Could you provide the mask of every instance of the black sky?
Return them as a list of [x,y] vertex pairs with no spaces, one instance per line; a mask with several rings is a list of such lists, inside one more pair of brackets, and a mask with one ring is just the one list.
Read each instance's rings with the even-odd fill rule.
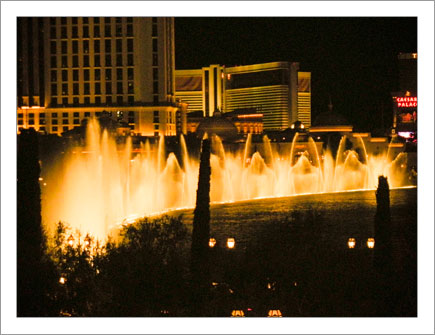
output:
[[326,111],[330,94],[335,111],[343,115],[356,126],[357,130],[373,130],[382,126],[381,109],[384,116],[384,126],[388,126],[392,118],[392,109],[390,101],[390,92],[397,89],[397,53],[402,52],[417,52],[417,19],[401,17],[395,18],[344,18],[258,17],[232,18],[228,17],[210,18],[185,18],[177,17],[175,21],[176,61],[176,69],[191,69],[216,64],[231,66],[277,61],[298,61],[302,71],[310,71],[312,75],[312,113],[314,118],[319,112]]

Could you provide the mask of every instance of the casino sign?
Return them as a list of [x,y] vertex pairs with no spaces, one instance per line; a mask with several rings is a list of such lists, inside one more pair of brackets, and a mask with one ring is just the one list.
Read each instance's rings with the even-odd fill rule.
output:
[[399,108],[408,108],[417,107],[417,97],[397,97],[396,99],[398,109]]

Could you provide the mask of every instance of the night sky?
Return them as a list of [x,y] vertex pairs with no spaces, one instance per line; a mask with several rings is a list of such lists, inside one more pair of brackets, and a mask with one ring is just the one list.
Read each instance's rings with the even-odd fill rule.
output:
[[179,17],[175,19],[176,61],[176,69],[192,69],[215,64],[230,66],[279,61],[299,61],[301,71],[310,71],[312,75],[312,119],[320,112],[326,111],[330,94],[334,107],[334,111],[343,115],[355,126],[355,130],[373,131],[382,127],[382,114],[384,128],[391,126],[392,110],[390,92],[397,90],[398,81],[397,70],[397,53],[402,52],[417,52],[417,19],[401,17],[395,18],[310,18],[292,17],[232,18],[227,17],[213,18],[183,18]]

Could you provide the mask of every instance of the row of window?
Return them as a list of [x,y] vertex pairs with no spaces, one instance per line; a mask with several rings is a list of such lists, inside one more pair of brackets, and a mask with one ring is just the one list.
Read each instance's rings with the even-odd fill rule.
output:
[[[58,17],[60,18],[55,17],[51,17],[50,20],[50,24],[52,25],[56,25],[59,19],[61,25],[66,25],[68,22],[68,18],[72,24],[78,24],[80,19],[82,24],[88,24],[92,22],[95,24],[99,24],[101,21],[100,22],[100,17]],[[109,25],[112,21],[112,17],[104,17],[104,23]],[[114,18],[115,23],[122,23],[122,17],[114,17],[113,20]],[[126,17],[124,18],[127,23],[133,23],[133,17]],[[153,18],[153,22],[157,22],[157,18]]]
[[[72,81],[79,81],[80,73],[78,69],[71,70],[73,71],[63,70],[60,71],[56,70],[51,70],[51,83],[58,82],[58,74],[60,73],[61,77],[61,81],[65,82],[69,81],[69,77],[72,72]],[[81,72],[82,74],[81,80],[86,81],[90,81],[91,79],[90,75],[92,70],[88,69],[85,69]],[[112,69],[108,69],[104,69],[104,78],[107,82],[112,80]],[[116,68],[116,77],[117,81],[122,81],[124,77],[122,68]],[[94,69],[93,73],[94,75],[93,80],[97,81],[101,80],[101,69]],[[127,68],[127,80],[134,80],[134,73],[133,68]],[[153,79],[158,81],[158,70],[156,67],[153,71]]]
[[[68,62],[68,56],[60,56],[60,66],[58,66],[58,60],[56,56],[51,56],[51,68],[66,68],[71,67],[75,68],[82,67],[99,67],[103,66],[100,60],[103,58],[98,55],[94,55],[94,62],[91,66],[90,59],[90,55],[83,55],[81,65],[79,65],[79,55],[72,55],[72,66]],[[134,59],[133,54],[127,54],[126,63],[124,59],[122,54],[117,54],[115,61],[114,66],[134,66]],[[104,67],[112,66],[112,55],[110,54],[104,57]]]
[[[87,95],[91,94],[91,89],[90,83],[85,82],[82,86],[83,90],[82,94],[80,91],[80,87],[79,83],[73,83],[72,88],[72,95],[78,95],[83,94]],[[70,89],[68,84],[65,83],[60,86],[61,90],[59,93],[57,84],[52,84],[51,89],[51,96],[62,95],[69,95]],[[124,94],[123,82],[116,82],[116,94]],[[112,94],[112,82],[106,82],[105,86],[105,90],[104,94]],[[101,87],[101,83],[94,83],[94,90],[93,94],[102,94]],[[127,91],[126,93],[130,94],[134,94],[134,86],[133,82],[127,82]]]
[[[70,30],[66,26],[59,29],[56,27],[50,27],[50,38],[55,39],[59,38],[59,32],[61,39],[78,38],[101,37],[100,25],[94,25],[91,34],[90,31],[89,26],[82,26],[82,29],[80,31],[78,26],[72,26]],[[126,25],[125,33],[123,30],[123,26],[120,24],[116,24],[115,26],[109,25],[104,25],[104,37],[111,37],[114,35],[115,37],[122,37],[124,36],[129,37],[133,37],[133,25],[131,24]],[[114,29],[114,34],[112,32]]]
[[[84,40],[80,41],[76,40],[68,41],[59,41],[61,42],[53,41],[50,42],[50,51],[52,55],[56,55],[59,46],[60,48],[61,54],[69,54],[68,49],[68,45],[72,50],[72,54],[79,54],[79,46],[81,46],[83,54],[87,54],[90,53],[90,40]],[[123,41],[125,41],[126,46],[129,53],[133,52],[133,48],[134,40],[130,39],[125,40],[123,39],[116,39],[114,43],[112,44],[112,40],[104,40],[104,51],[107,53],[112,53],[112,45],[116,46],[115,47],[116,53],[122,53],[125,49]],[[101,40],[95,39],[92,44],[93,46],[93,50],[95,54],[100,53],[101,49]],[[157,39],[153,39],[153,51],[157,52]]]
[[[53,98],[50,105],[55,106],[59,104],[66,106],[71,105],[68,98],[66,97],[62,97],[59,103],[57,97],[53,97]],[[113,100],[111,95],[106,95],[105,98],[105,105],[109,105],[113,104]],[[125,101],[123,96],[116,96],[116,102],[118,105],[122,105]],[[102,97],[100,96],[95,96],[95,105],[101,105],[102,103]],[[132,105],[135,101],[133,95],[129,95],[128,97],[127,95],[127,102]],[[79,105],[80,103],[79,97],[73,97],[72,101],[72,105]],[[91,104],[91,100],[89,96],[88,97],[84,97],[84,103],[85,105],[89,105]]]
[[[47,113],[51,116],[51,119],[56,119],[61,113],[63,118],[68,117],[72,113],[64,112],[60,113],[56,112]],[[101,116],[101,112],[82,112],[82,113],[85,118],[87,117],[96,116],[96,117]],[[43,113],[39,113],[39,118],[44,120],[46,116],[46,112],[41,112]],[[135,112],[133,111],[128,111],[128,114],[127,114],[129,118],[135,116]],[[73,112],[72,114],[74,118],[76,118],[80,117],[80,112]],[[28,113],[28,117],[29,119],[33,119],[35,117],[35,113]],[[22,119],[24,117],[23,113],[18,113],[18,119]],[[117,116],[123,116],[123,112],[119,111],[118,113],[117,111]],[[158,111],[155,111],[154,116],[156,112],[158,113]]]

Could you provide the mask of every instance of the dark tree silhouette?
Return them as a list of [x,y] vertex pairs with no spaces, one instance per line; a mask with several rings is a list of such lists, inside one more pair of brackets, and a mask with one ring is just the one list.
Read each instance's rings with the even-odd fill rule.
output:
[[380,176],[378,178],[378,187],[376,192],[377,208],[375,218],[375,243],[376,243],[374,259],[375,265],[379,270],[387,270],[391,264],[391,233],[392,235],[391,222],[390,205],[389,186],[387,178],[388,177]]
[[18,139],[17,162],[17,316],[42,316],[44,313],[44,295],[43,290],[44,284],[43,257],[44,253],[43,244],[43,233],[41,225],[41,205],[39,180],[40,172],[40,167],[38,157],[38,140],[36,132],[35,129],[23,130]]
[[202,305],[202,301],[204,301],[207,290],[209,274],[209,263],[208,265],[209,251],[208,243],[210,232],[210,177],[211,173],[210,160],[210,139],[204,139],[202,143],[202,149],[200,159],[199,179],[198,184],[196,204],[194,212],[191,253],[191,271],[194,294],[193,299],[194,310],[199,311],[203,310]]

